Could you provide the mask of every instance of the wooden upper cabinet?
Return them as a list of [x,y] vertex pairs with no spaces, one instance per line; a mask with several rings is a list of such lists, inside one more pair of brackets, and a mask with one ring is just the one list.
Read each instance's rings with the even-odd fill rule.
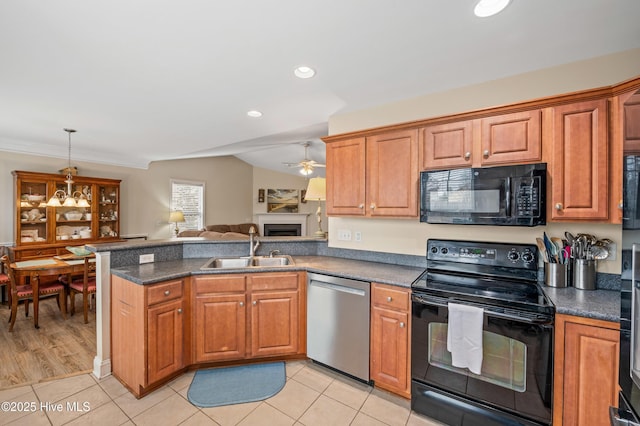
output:
[[410,130],[368,137],[366,141],[367,148],[366,175],[367,180],[366,205],[368,215],[375,216],[416,217],[418,213],[418,131]]
[[326,207],[327,215],[365,215],[364,207],[366,186],[365,179],[366,141],[364,137],[335,142],[326,145],[326,159],[327,163],[326,174]]
[[539,162],[542,158],[541,119],[541,110],[527,111],[480,119],[481,131],[481,166],[487,166],[511,163],[522,163]]
[[422,170],[468,167],[479,167],[508,164],[539,162],[542,158],[541,125],[541,109],[493,116],[480,119],[468,120],[424,127],[421,131],[420,144],[420,164]]
[[545,112],[549,135],[545,135],[545,149],[550,150],[549,166],[551,177],[549,208],[548,216],[553,220],[593,220],[604,221],[609,218],[609,176],[607,99],[580,102],[548,108]]
[[640,155],[640,92],[638,92],[623,98],[624,102],[622,107],[623,117],[623,121],[622,125],[624,142],[624,150],[625,154],[636,155]]
[[473,124],[472,120],[464,120],[466,121],[429,126],[421,129],[420,136],[420,164],[422,170],[454,168],[457,167],[470,167],[472,164]]
[[418,217],[418,130],[405,130],[367,137],[339,141],[327,143],[326,149],[327,157],[327,215],[381,216],[396,217]]

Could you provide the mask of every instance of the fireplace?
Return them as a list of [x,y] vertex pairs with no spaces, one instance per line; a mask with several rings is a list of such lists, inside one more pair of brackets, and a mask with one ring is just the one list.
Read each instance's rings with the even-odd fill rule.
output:
[[[261,235],[266,236],[307,236],[307,222],[308,214],[304,213],[268,213],[266,214],[260,214],[256,215]],[[269,227],[272,229],[268,231]]]
[[301,236],[301,224],[264,224],[264,236]]

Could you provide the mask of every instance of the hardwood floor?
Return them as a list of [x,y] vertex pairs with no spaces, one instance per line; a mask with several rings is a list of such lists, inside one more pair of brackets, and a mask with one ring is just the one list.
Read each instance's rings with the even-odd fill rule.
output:
[[92,370],[96,349],[96,332],[95,311],[89,311],[89,324],[83,322],[81,297],[77,297],[75,316],[68,314],[66,322],[62,317],[54,298],[45,299],[40,302],[39,315],[40,330],[33,327],[33,309],[31,304],[29,316],[25,318],[23,305],[19,306],[13,333],[8,332],[10,309],[6,304],[0,306],[0,390],[20,385],[35,383],[57,377],[63,377]]

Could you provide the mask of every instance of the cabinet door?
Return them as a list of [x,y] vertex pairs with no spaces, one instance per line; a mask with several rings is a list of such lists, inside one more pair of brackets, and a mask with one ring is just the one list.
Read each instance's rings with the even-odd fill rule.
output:
[[195,362],[213,361],[245,358],[246,351],[246,320],[245,293],[239,294],[209,294],[195,296],[195,326],[194,330],[195,340]]
[[573,219],[604,220],[608,219],[608,177],[607,100],[596,100],[576,103],[550,108],[551,134],[546,145],[552,152],[551,169],[551,187],[550,214],[551,220],[569,220]]
[[430,126],[421,129],[420,134],[420,165],[421,170],[454,168],[457,167],[470,167],[472,162],[473,124],[471,120],[457,122]]
[[326,159],[327,163],[326,172],[326,203],[327,215],[364,215],[366,185],[365,178],[365,138],[357,138],[348,140],[330,143],[326,145]]
[[183,310],[184,308],[182,299],[177,301],[162,304],[149,308],[147,312],[148,324],[148,384],[153,383],[170,375],[183,367],[183,337],[184,329]]
[[409,314],[405,312],[395,311],[381,308],[373,307],[371,317],[371,378],[377,385],[405,396],[409,396],[410,375],[408,357],[409,333]]
[[16,188],[17,198],[15,204],[17,208],[16,212],[15,239],[16,245],[40,245],[52,242],[52,238],[49,228],[50,218],[54,213],[53,208],[47,208],[46,204],[50,196],[49,186],[46,180],[35,177],[19,175],[16,180]]
[[564,350],[565,354],[564,364],[563,415],[563,425],[609,425],[608,407],[618,405],[618,371],[619,349],[619,332],[615,330],[567,322],[565,328]]
[[299,317],[298,309],[299,303],[298,291],[273,291],[275,292],[251,293],[251,340],[252,344],[251,353],[253,357],[293,354],[298,353]]
[[486,166],[517,163],[538,162],[542,160],[541,115],[541,110],[535,110],[517,113],[507,114],[480,119],[481,133],[481,165]]
[[367,187],[366,204],[367,214],[373,216],[418,217],[418,131],[410,130],[368,137],[366,141],[366,171]]

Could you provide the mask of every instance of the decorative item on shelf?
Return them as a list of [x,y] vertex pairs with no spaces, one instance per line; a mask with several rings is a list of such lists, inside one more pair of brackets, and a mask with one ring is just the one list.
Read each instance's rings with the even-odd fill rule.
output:
[[175,236],[178,236],[179,232],[178,223],[182,223],[185,222],[185,219],[182,211],[178,210],[174,210],[170,212],[169,221],[175,223],[175,227],[174,232]]
[[322,220],[321,201],[326,201],[326,179],[319,177],[309,179],[308,186],[306,192],[306,200],[318,200],[318,207],[316,212],[318,224],[318,231],[315,232],[314,236],[317,238],[325,238],[325,233],[322,229],[321,224]]
[[80,191],[73,192],[72,184],[74,183],[72,176],[77,173],[77,169],[71,166],[71,134],[77,131],[73,129],[65,128],[63,130],[68,133],[68,167],[60,171],[62,172],[66,172],[66,178],[65,182],[67,185],[67,191],[61,190],[63,189],[56,190],[52,197],[47,201],[47,206],[56,207],[90,207],[90,206],[84,194]]
[[263,189],[259,189],[258,194],[258,201],[259,203],[263,203],[265,200],[265,190]]

